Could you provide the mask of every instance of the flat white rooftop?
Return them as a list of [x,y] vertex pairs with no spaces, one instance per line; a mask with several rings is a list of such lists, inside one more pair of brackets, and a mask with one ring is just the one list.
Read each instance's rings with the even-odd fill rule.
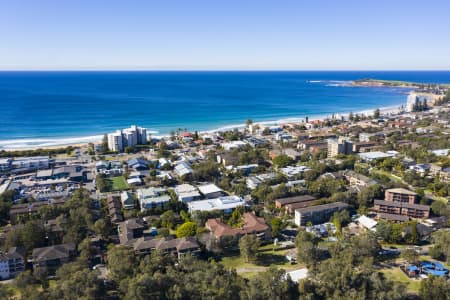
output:
[[223,190],[214,184],[208,184],[204,185],[198,186],[198,188],[203,195],[211,194],[213,193],[222,192]]
[[188,207],[190,212],[197,211],[201,211],[224,210],[231,210],[239,206],[245,205],[245,201],[241,198],[237,196],[224,196],[226,197],[221,197],[213,199],[203,200],[199,201],[195,201],[188,203]]
[[298,282],[303,279],[307,278],[308,272],[307,268],[302,268],[302,269],[291,271],[286,273],[286,277],[287,279],[288,274],[293,282]]

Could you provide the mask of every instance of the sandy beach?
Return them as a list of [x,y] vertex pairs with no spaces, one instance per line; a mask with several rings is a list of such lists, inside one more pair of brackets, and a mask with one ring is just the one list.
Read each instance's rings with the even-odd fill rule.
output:
[[[77,148],[87,147],[88,143],[101,143],[103,136],[101,135],[77,138],[72,138],[50,139],[53,144],[51,145],[37,146],[21,145],[15,146],[14,142],[9,143],[0,141],[0,151],[17,151],[43,149],[56,149],[70,146]],[[255,125],[266,126],[276,126],[288,123],[305,123],[305,117],[295,117],[293,118],[288,118],[270,121],[254,122]],[[231,130],[242,129],[246,127],[245,123],[240,124],[234,124],[210,130],[203,131],[199,131],[200,134],[214,134],[220,132]],[[402,107],[407,103],[403,103],[395,106],[384,107],[379,107],[381,115],[396,115],[402,112]],[[377,108],[376,108],[360,111],[356,111],[352,113],[368,116],[372,115]],[[309,121],[320,120],[324,120],[331,117],[331,115],[319,115],[317,116],[309,116]],[[350,112],[346,113],[340,113],[335,115],[336,119],[341,117],[348,118]],[[159,135],[155,134],[151,136],[158,138],[168,138],[170,135]],[[80,142],[79,140],[85,140],[84,142]],[[59,144],[58,140],[62,141]]]

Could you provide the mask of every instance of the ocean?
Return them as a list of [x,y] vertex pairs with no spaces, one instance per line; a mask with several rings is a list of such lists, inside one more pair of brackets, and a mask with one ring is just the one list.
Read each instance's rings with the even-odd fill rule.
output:
[[96,140],[105,133],[134,125],[146,127],[155,135],[163,135],[179,128],[202,131],[211,130],[244,123],[249,117],[257,122],[266,121],[276,122],[288,119],[323,116],[341,113],[356,112],[370,109],[405,105],[408,90],[403,88],[352,87],[344,84],[352,80],[368,78],[434,83],[450,83],[450,71],[285,71],[168,71],[60,72],[0,72],[0,99],[1,105],[0,132],[0,149],[58,145]]

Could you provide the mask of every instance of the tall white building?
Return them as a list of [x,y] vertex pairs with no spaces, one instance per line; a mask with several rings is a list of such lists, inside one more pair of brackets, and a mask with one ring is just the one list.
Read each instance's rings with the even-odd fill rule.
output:
[[111,151],[122,152],[124,148],[123,145],[122,131],[118,130],[116,132],[109,134],[108,135],[108,147]]
[[139,144],[147,144],[147,133],[145,128],[139,127],[134,125],[128,128],[122,130],[118,130],[114,133],[108,134],[108,148],[112,151],[121,152],[127,147],[133,147]]

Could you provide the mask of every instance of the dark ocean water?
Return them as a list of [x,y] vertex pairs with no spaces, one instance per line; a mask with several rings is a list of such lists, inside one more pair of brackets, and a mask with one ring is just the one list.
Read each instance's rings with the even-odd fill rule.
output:
[[450,71],[438,72],[434,71],[348,72],[329,71],[325,72],[246,72],[227,72],[0,72],[0,98],[2,114],[0,120],[0,147],[39,145],[49,145],[71,141],[81,141],[134,124],[145,127],[160,134],[167,134],[171,129],[184,128],[201,131],[242,123],[249,118],[258,121],[271,121],[283,119],[319,116],[360,111],[380,107],[398,106],[405,103],[407,90],[399,88],[373,88],[344,86],[342,82],[364,78],[388,79],[421,82],[450,82]]

